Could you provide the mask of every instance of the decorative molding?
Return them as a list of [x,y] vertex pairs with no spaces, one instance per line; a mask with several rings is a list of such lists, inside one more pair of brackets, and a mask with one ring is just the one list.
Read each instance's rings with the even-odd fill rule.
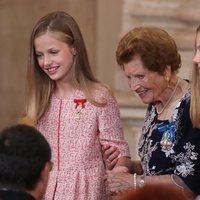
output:
[[162,28],[168,31],[175,39],[179,48],[182,50],[193,50],[193,45],[196,27],[199,25],[200,13],[200,7],[195,6],[200,2],[195,1],[179,0],[173,1],[175,0],[125,0],[124,3],[123,12],[122,33],[126,32],[135,26],[149,25],[150,26],[157,26]]

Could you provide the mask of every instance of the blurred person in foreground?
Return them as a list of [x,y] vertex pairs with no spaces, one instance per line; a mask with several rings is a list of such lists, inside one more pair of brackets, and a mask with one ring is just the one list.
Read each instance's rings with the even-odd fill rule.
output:
[[146,185],[143,187],[136,190],[131,190],[121,196],[118,200],[187,200],[186,196],[179,190],[174,186],[170,185],[164,185],[156,184],[154,185]]
[[[190,103],[191,91],[189,81],[184,80],[176,74],[181,66],[181,59],[174,40],[167,32],[159,28],[153,27],[137,27],[127,33],[120,41],[116,52],[117,62],[121,66],[128,81],[130,89],[138,95],[143,103],[148,104],[148,106],[138,146],[140,160],[136,160],[132,161],[132,173],[124,173],[108,171],[107,182],[110,189],[111,193],[118,193],[129,188],[136,188],[141,187],[146,184],[157,184],[161,183],[174,185],[181,190],[184,190],[185,195],[189,198],[194,199],[196,195],[200,195],[200,188],[198,184],[200,180],[200,129],[195,128],[192,123],[190,117]],[[118,152],[108,145],[104,145],[104,160],[111,161],[111,165],[114,166],[113,160],[116,156]]]
[[4,129],[0,134],[0,200],[41,200],[45,192],[47,185],[50,170],[52,166],[51,161],[51,152],[50,147],[43,135],[34,128],[26,125],[17,125]]

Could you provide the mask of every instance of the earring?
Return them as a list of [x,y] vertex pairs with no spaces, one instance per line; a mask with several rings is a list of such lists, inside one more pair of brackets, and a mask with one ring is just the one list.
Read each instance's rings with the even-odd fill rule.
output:
[[169,87],[169,77],[167,75],[165,78],[167,82],[167,87]]
[[76,51],[73,47],[72,52],[73,56],[76,56]]

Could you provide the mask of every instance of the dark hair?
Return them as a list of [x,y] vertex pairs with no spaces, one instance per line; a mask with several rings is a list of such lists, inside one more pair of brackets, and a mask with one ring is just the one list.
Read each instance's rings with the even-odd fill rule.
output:
[[0,134],[0,183],[1,187],[5,187],[10,189],[25,190],[30,190],[34,189],[36,185],[40,178],[41,172],[44,168],[46,163],[51,160],[51,152],[49,144],[41,133],[34,128],[30,126],[24,125],[17,125],[4,129]]
[[178,52],[176,44],[172,37],[165,31],[159,28],[153,27],[136,27],[123,36],[119,43],[117,48],[116,55],[117,61],[119,65],[123,66],[124,63],[128,63],[132,60],[134,56],[140,56],[141,59],[144,65],[148,70],[157,72],[162,75],[165,70],[167,65],[171,66],[172,72],[177,72],[181,65],[181,60],[180,55]]

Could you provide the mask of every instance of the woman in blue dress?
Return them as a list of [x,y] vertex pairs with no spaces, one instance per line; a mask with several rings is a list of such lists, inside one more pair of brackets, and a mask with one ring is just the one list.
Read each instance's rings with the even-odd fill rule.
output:
[[[147,112],[142,130],[138,148],[140,159],[139,161],[132,161],[132,171],[129,173],[112,171],[108,171],[107,180],[111,193],[117,193],[124,190],[132,188],[136,189],[144,185],[153,184],[162,184],[173,185],[185,193],[188,199],[192,199],[196,196],[200,194],[200,188],[198,185],[200,181],[200,129],[194,127],[190,119],[190,104],[191,90],[189,81],[182,79],[176,74],[181,66],[181,59],[174,41],[172,37],[164,30],[154,27],[137,27],[125,34],[120,41],[116,52],[117,62],[121,66],[128,81],[130,89],[138,95],[144,104],[148,104]],[[113,157],[115,157],[112,148],[105,146],[104,157],[114,165]]]

